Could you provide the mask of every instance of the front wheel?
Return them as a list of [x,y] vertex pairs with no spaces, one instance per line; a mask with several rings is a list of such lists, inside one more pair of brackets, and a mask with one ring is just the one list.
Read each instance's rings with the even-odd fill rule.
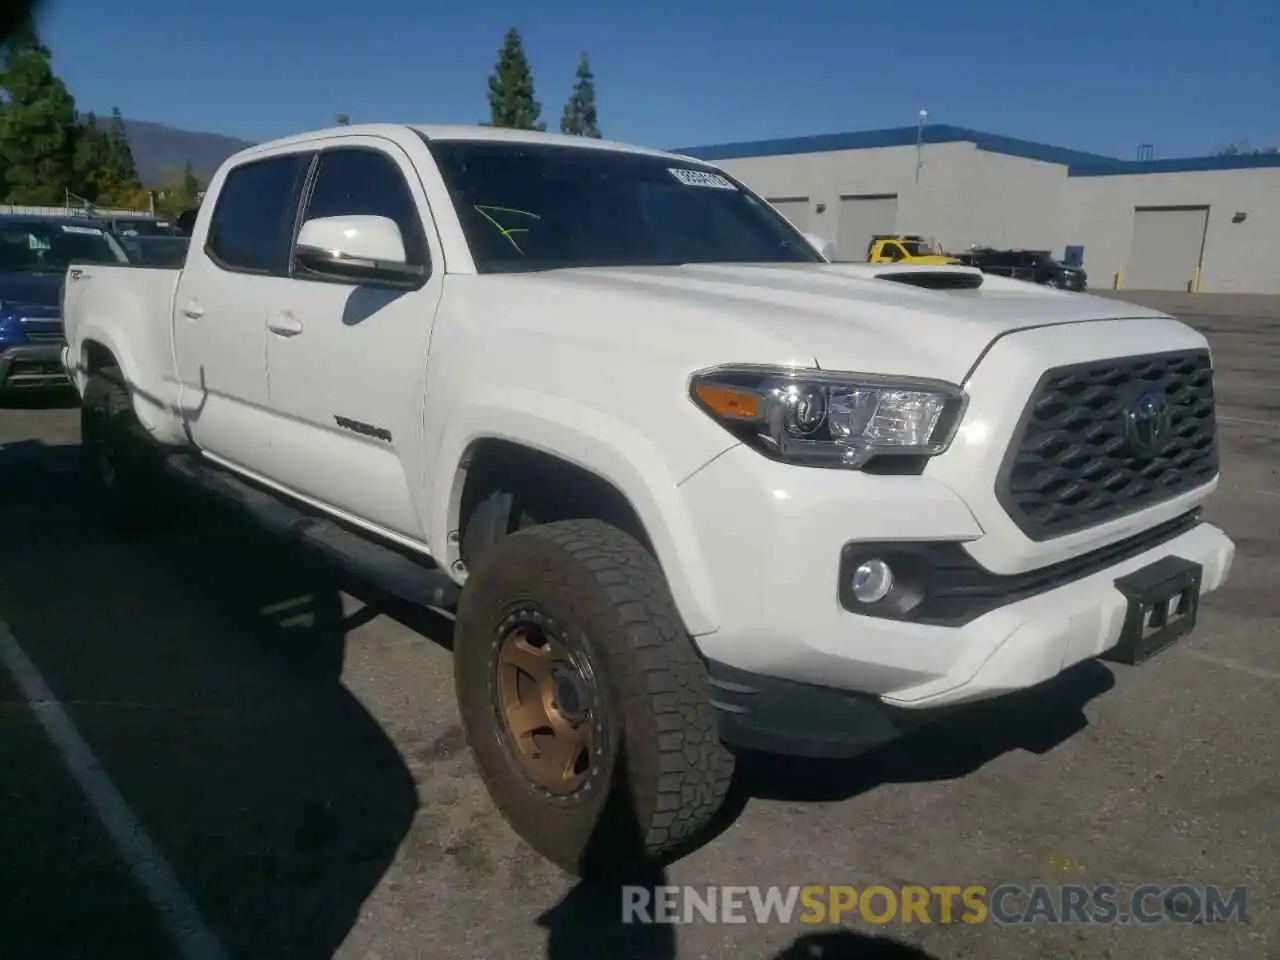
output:
[[563,869],[580,876],[615,874],[658,858],[696,836],[711,820],[727,795],[734,760],[720,741],[704,666],[682,624],[657,561],[634,538],[598,520],[572,520],[531,527],[499,540],[469,576],[458,607],[455,641],[455,682],[462,720],[482,776],[500,812],[526,843]]

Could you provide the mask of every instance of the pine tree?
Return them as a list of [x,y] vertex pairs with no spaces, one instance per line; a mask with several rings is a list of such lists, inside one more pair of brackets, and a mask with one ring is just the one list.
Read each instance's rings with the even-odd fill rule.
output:
[[507,31],[494,72],[489,78],[489,100],[491,112],[491,126],[530,130],[545,130],[545,123],[540,121],[541,105],[534,98],[534,82],[530,66],[525,54],[520,34],[514,27]]
[[136,186],[140,183],[139,176],[129,142],[124,121],[120,109],[117,107],[112,109],[112,117],[108,132],[108,136],[111,146],[111,162],[118,176],[123,183]]
[[0,87],[7,95],[0,132],[0,169],[4,169],[5,201],[24,204],[61,204],[65,198],[65,191],[72,185],[77,114],[74,101],[63,82],[53,73],[50,51],[40,40],[33,27],[29,25],[21,33],[10,38],[0,69]]
[[571,134],[595,138],[601,138],[596,107],[594,77],[590,69],[587,53],[583,52],[576,73],[576,81],[563,113],[560,126],[561,132]]
[[182,184],[182,199],[187,207],[195,204],[202,189],[201,183],[190,162],[187,162],[184,172]]
[[73,152],[71,192],[95,203],[112,188],[109,163],[110,157],[110,142],[107,132],[100,126],[94,113],[90,112],[77,124]]

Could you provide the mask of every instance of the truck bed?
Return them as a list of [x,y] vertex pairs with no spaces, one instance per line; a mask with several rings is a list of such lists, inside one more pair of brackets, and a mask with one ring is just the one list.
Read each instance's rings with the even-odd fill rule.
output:
[[103,344],[118,357],[140,408],[139,415],[152,430],[164,435],[161,423],[173,421],[179,394],[173,355],[172,322],[176,288],[182,272],[180,268],[127,265],[82,264],[69,268],[63,307],[70,371],[77,389],[82,391],[91,360],[82,346],[88,338]]

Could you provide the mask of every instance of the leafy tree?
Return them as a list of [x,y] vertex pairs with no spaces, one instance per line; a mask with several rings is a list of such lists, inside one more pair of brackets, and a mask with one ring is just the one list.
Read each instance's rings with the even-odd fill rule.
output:
[[33,27],[28,24],[26,29],[10,38],[0,65],[0,87],[6,95],[0,134],[0,166],[4,171],[6,202],[24,204],[60,204],[72,180],[77,116],[74,101],[63,82],[53,73],[50,51],[40,40]]
[[112,111],[111,123],[108,129],[108,135],[111,147],[110,162],[123,183],[139,184],[139,178],[135,162],[128,139],[124,121],[120,110],[117,106]]
[[494,73],[489,76],[489,98],[492,126],[539,131],[545,130],[545,123],[540,121],[541,105],[534,98],[534,81],[519,32],[513,27],[506,33]]
[[103,126],[92,112],[77,122],[74,132],[74,143],[71,191],[92,202],[107,206],[134,207],[147,205],[147,195],[139,182],[122,120],[117,110],[108,125]]
[[16,36],[22,36],[29,30],[38,8],[43,5],[36,0],[6,0],[0,3],[0,43],[4,43]]
[[156,202],[155,207],[157,212],[170,217],[174,217],[184,210],[198,205],[200,195],[206,186],[195,172],[189,161],[181,173],[174,170],[166,171],[155,194]]
[[110,142],[108,133],[99,123],[94,113],[90,112],[77,124],[74,133],[71,192],[96,203],[104,191],[111,188],[111,178],[107,176],[110,156]]
[[335,124],[342,126],[350,125],[350,116],[346,113],[340,113],[335,116]]
[[188,205],[193,205],[197,202],[198,196],[203,188],[201,182],[194,172],[192,165],[189,161],[185,167],[182,184],[182,191],[183,199],[188,201]]
[[585,51],[581,57],[576,73],[576,80],[569,99],[564,109],[560,125],[561,133],[597,138],[601,137],[598,121],[595,96],[595,83]]

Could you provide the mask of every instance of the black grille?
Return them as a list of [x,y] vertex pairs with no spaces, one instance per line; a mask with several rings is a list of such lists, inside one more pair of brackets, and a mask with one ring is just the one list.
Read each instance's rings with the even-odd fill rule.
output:
[[[1016,429],[997,480],[996,495],[1008,514],[1029,538],[1042,541],[1110,521],[1201,486],[1217,475],[1218,464],[1212,371],[1208,352],[1201,350],[1116,359],[1052,369],[1042,377]],[[1126,418],[1133,404],[1148,391],[1163,391],[1171,404],[1171,423],[1167,441],[1157,455],[1145,458],[1135,451],[1126,433]]]

